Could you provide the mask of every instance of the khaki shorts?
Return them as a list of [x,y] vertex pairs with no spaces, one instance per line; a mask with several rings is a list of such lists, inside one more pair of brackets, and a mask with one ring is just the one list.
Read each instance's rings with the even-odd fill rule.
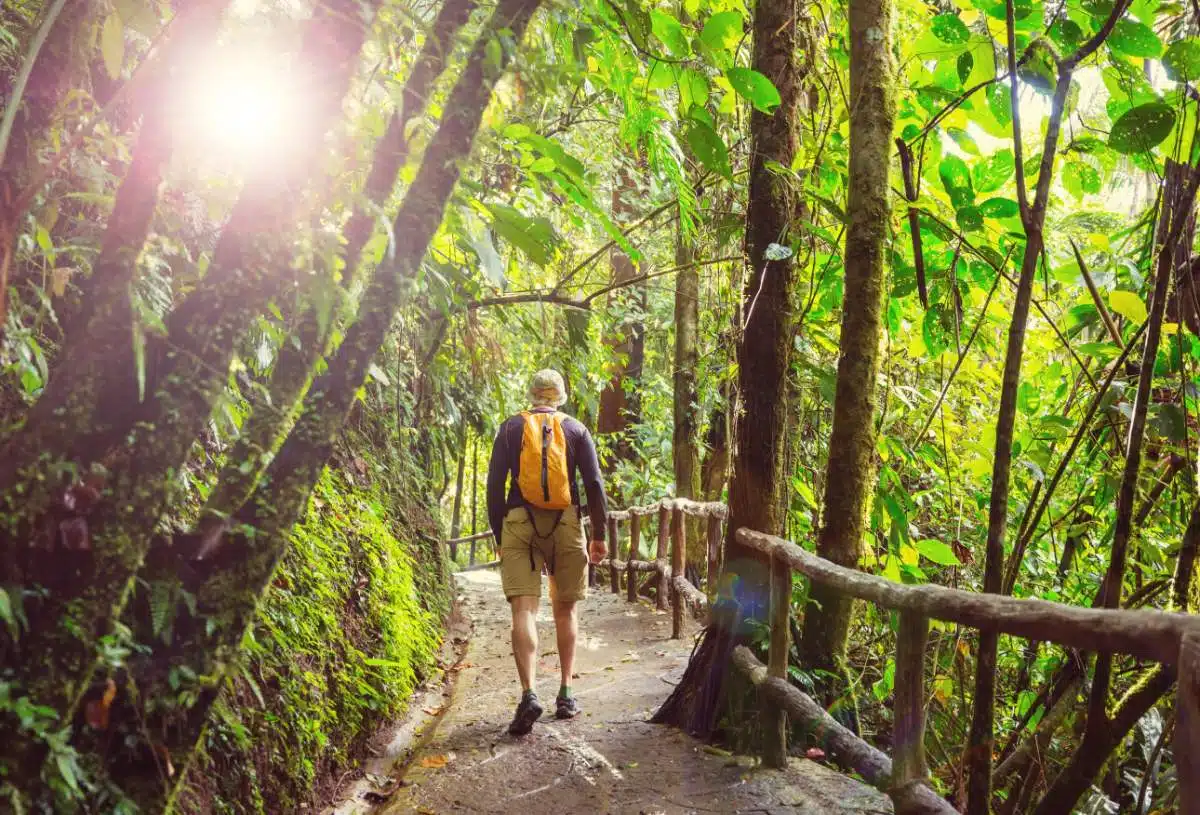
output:
[[588,559],[585,540],[578,508],[573,506],[563,511],[559,523],[554,523],[559,511],[519,508],[510,509],[504,519],[501,532],[500,563],[503,590],[507,600],[519,596],[541,597],[541,573],[544,565],[550,576],[550,599],[570,602],[585,599],[587,592],[587,571]]

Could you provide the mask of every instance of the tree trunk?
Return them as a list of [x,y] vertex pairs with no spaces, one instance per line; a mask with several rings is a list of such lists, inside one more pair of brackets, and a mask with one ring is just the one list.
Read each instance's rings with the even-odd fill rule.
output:
[[[615,455],[621,459],[632,458],[633,452],[627,434],[628,426],[636,421],[641,409],[636,394],[644,358],[644,330],[640,321],[626,319],[622,326],[604,340],[615,357],[611,379],[601,394],[596,429],[597,436],[611,436]],[[629,167],[621,165],[612,192],[612,218],[619,224],[635,220],[636,210],[630,201],[636,190]],[[636,277],[636,270],[630,257],[615,244],[610,251],[613,286],[624,284]],[[642,308],[645,291],[645,284],[639,284],[630,292],[624,287],[608,294],[609,307],[620,304],[627,308],[632,304]]]
[[[699,321],[699,271],[694,267],[679,270],[676,279],[674,308],[675,328],[673,395],[673,459],[676,496],[694,499],[702,499],[698,433],[699,429],[699,412],[697,380],[699,358],[697,342]],[[687,538],[687,563],[698,570],[708,562],[706,541],[694,523]],[[681,218],[677,233],[676,266],[690,266],[697,256],[690,236],[685,234]]]
[[[856,567],[861,553],[874,480],[876,384],[879,370],[885,266],[883,253],[890,222],[888,162],[895,111],[894,68],[891,52],[894,10],[890,0],[850,0],[850,151],[845,254],[845,286],[834,410],[825,480],[823,522],[817,545],[818,555],[843,566]],[[848,690],[844,663],[853,601],[829,587],[814,583],[805,615],[800,652],[804,667],[841,677],[822,688],[826,707]]]
[[726,571],[739,576],[737,597],[724,599],[720,605],[735,605],[736,612],[714,611],[714,624],[708,628],[684,679],[656,715],[655,721],[674,723],[701,736],[709,736],[716,720],[716,704],[740,705],[740,696],[722,689],[730,677],[727,656],[730,642],[744,637],[744,631],[722,631],[722,626],[737,618],[764,620],[766,615],[767,573],[759,558],[736,540],[735,531],[742,526],[775,534],[781,527],[778,497],[781,480],[786,381],[790,355],[794,272],[792,260],[767,251],[772,244],[788,244],[791,225],[800,205],[794,180],[771,169],[777,165],[791,167],[800,141],[797,114],[801,90],[797,23],[800,17],[794,0],[760,0],[754,9],[752,66],[773,81],[781,96],[781,105],[769,114],[755,109],[751,116],[752,157],[746,218],[746,250],[748,265],[744,294],[743,335],[738,347],[739,384],[743,414],[735,432],[736,453],[730,496],[726,546]]
[[728,381],[721,386],[721,400],[711,411],[705,436],[705,454],[701,468],[701,480],[703,493],[705,501],[721,501],[728,477],[729,465],[729,444],[731,403],[733,398],[732,389]]

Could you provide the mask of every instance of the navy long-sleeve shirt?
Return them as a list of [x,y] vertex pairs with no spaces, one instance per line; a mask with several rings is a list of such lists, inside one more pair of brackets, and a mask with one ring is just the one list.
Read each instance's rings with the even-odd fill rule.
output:
[[[501,529],[505,515],[510,509],[525,506],[518,484],[521,444],[524,428],[524,418],[518,414],[507,419],[500,427],[495,439],[489,463],[487,486],[487,506],[489,522],[497,541],[501,540]],[[589,431],[574,418],[564,417],[562,426],[567,448],[567,469],[572,503],[577,507],[581,506],[576,474],[583,483],[591,523],[590,540],[604,540],[606,527],[606,498],[595,447]],[[536,408],[532,412],[555,412],[548,408]]]

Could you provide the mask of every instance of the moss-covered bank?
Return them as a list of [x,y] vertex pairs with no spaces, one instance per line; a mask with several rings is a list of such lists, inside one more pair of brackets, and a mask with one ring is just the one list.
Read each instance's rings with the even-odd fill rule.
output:
[[412,691],[434,664],[449,604],[446,565],[426,529],[419,529],[412,509],[396,507],[396,496],[367,481],[361,459],[350,457],[344,466],[325,471],[302,523],[293,532],[292,545],[261,605],[257,624],[245,644],[245,662],[218,702],[208,729],[203,756],[194,769],[180,807],[184,813],[283,813],[321,800],[363,754],[366,743],[381,723],[401,712]]

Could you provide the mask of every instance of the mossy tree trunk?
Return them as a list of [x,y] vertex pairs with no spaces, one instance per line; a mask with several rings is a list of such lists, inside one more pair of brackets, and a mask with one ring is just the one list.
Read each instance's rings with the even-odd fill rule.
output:
[[[834,410],[825,480],[823,520],[816,545],[819,556],[851,568],[858,564],[874,482],[875,428],[885,272],[884,249],[890,226],[889,154],[895,113],[894,65],[892,55],[893,5],[891,0],[851,0],[849,8],[850,38],[850,145],[845,256],[845,281]],[[822,695],[827,706],[847,691],[844,661],[852,609],[852,600],[821,584],[813,584],[805,615],[800,651],[803,666],[842,679],[825,683]]]
[[[506,29],[518,43],[540,0],[502,0],[487,27],[477,40],[465,67],[445,107],[446,116],[427,149],[420,168],[394,222],[394,234],[407,236],[391,260],[380,266],[362,299],[364,310],[329,363],[328,370],[314,381],[296,425],[248,502],[238,514],[231,530],[205,558],[190,563],[197,612],[176,623],[182,635],[170,655],[172,668],[184,666],[198,676],[211,678],[180,723],[178,714],[167,720],[152,719],[148,726],[168,732],[167,745],[176,766],[186,768],[224,676],[287,543],[289,530],[301,515],[367,375],[367,368],[383,343],[394,316],[436,230],[471,147],[493,89],[513,53],[503,46],[500,66],[488,61],[489,47]],[[118,780],[132,787],[153,771],[153,756],[147,754],[141,765],[122,765],[109,768]],[[165,677],[152,675],[141,680],[164,681]],[[155,673],[165,669],[158,660]]]
[[743,296],[743,334],[737,350],[740,409],[734,436],[735,452],[729,502],[724,583],[736,575],[737,595],[723,602],[737,611],[718,610],[679,685],[655,716],[655,721],[672,723],[707,737],[716,723],[719,704],[740,706],[743,697],[721,690],[730,680],[728,651],[742,635],[739,621],[766,619],[767,571],[756,555],[737,541],[735,531],[742,526],[775,534],[783,525],[778,497],[781,486],[786,408],[786,379],[790,358],[793,310],[794,266],[791,256],[772,247],[789,245],[791,228],[799,207],[798,184],[772,167],[791,167],[799,144],[798,112],[801,90],[798,25],[800,13],[795,0],[758,0],[753,20],[753,67],[771,80],[780,93],[781,105],[769,113],[754,109],[750,124],[752,142],[745,240],[747,271]]

